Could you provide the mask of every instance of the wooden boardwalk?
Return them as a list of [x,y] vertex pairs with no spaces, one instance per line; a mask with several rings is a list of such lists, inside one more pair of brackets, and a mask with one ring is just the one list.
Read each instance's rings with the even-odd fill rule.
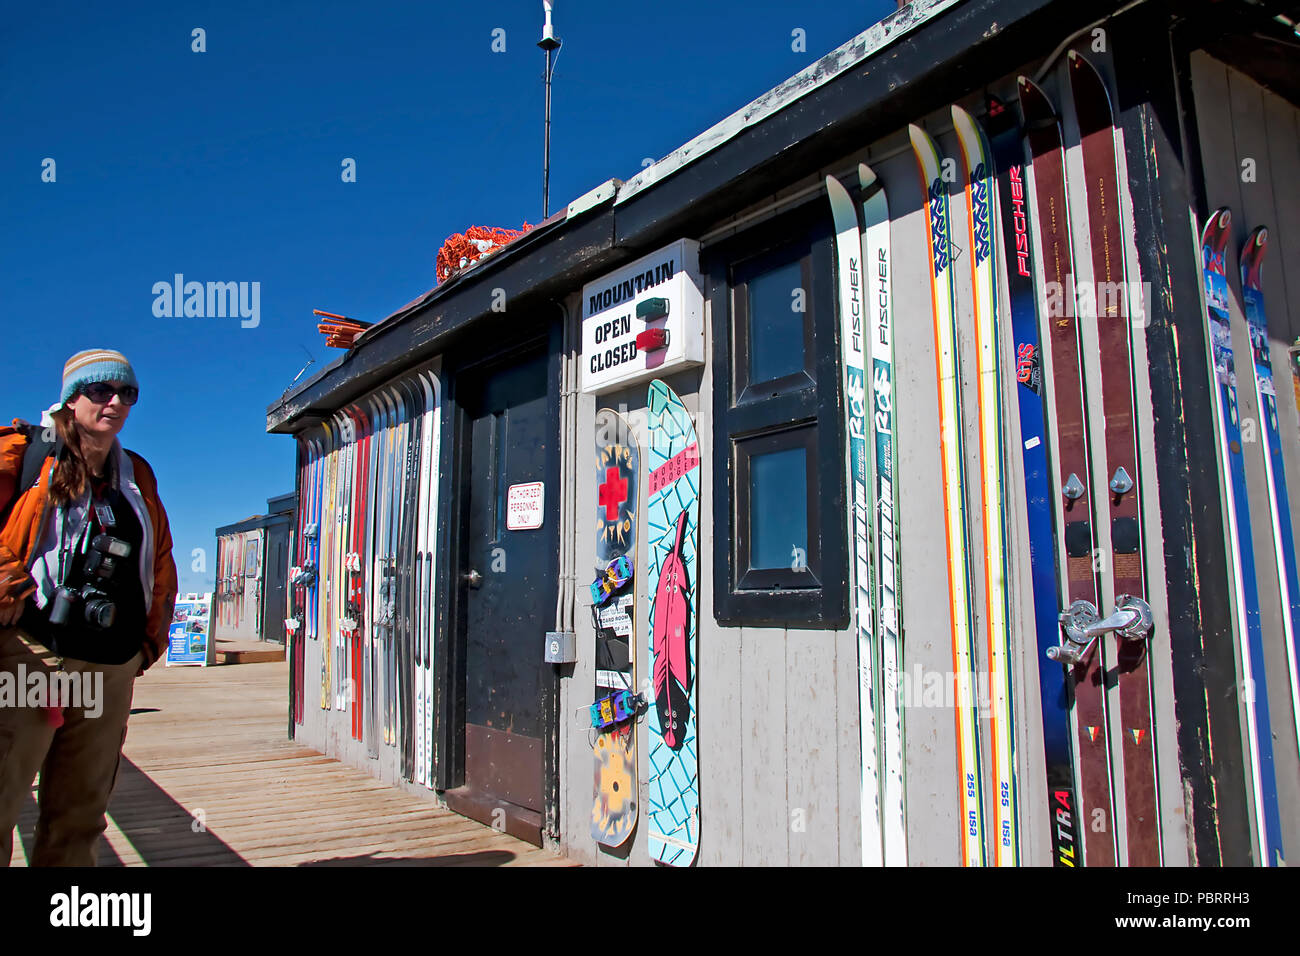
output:
[[[394,789],[367,775],[286,738],[287,663],[277,662],[210,667],[155,667],[138,680],[117,788],[110,804],[108,829],[100,847],[100,866],[433,866],[574,865],[571,861],[467,819],[418,796]],[[31,849],[37,812],[34,791],[20,818],[12,865],[23,866]]]

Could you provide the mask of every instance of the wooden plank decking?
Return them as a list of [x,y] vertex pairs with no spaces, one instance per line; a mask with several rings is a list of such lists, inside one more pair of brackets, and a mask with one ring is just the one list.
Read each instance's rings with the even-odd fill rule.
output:
[[[211,667],[153,668],[137,685],[117,788],[110,804],[108,829],[100,848],[100,866],[147,866],[572,865],[571,861],[478,824],[420,797],[392,788],[367,775],[286,738],[286,662]],[[20,818],[12,865],[23,866],[32,846],[37,811],[34,791]]]

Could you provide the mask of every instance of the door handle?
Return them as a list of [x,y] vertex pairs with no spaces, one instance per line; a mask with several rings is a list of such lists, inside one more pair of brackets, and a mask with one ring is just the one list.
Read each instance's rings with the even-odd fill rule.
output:
[[481,586],[483,579],[482,575],[477,569],[472,569],[467,573],[462,575],[462,580],[467,583],[470,588],[477,589]]
[[1102,620],[1095,607],[1088,601],[1076,601],[1059,617],[1067,640],[1062,645],[1046,649],[1048,658],[1070,666],[1083,662],[1098,637],[1113,632],[1120,638],[1126,640],[1143,640],[1149,635],[1153,624],[1152,612],[1148,604],[1139,597],[1119,594],[1113,614]]

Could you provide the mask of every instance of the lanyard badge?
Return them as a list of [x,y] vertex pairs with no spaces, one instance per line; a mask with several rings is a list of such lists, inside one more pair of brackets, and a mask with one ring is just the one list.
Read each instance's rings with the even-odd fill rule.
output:
[[110,504],[106,501],[96,500],[93,506],[101,528],[106,532],[111,531],[115,524],[115,515]]

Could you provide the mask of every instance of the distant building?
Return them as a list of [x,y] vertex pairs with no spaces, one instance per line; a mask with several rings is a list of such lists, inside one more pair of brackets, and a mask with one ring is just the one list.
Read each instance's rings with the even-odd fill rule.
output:
[[267,499],[267,512],[216,529],[217,545],[216,587],[212,597],[212,641],[214,646],[217,639],[266,641],[285,644],[284,622],[287,612],[285,584],[289,568],[289,540],[295,512],[295,492]]

